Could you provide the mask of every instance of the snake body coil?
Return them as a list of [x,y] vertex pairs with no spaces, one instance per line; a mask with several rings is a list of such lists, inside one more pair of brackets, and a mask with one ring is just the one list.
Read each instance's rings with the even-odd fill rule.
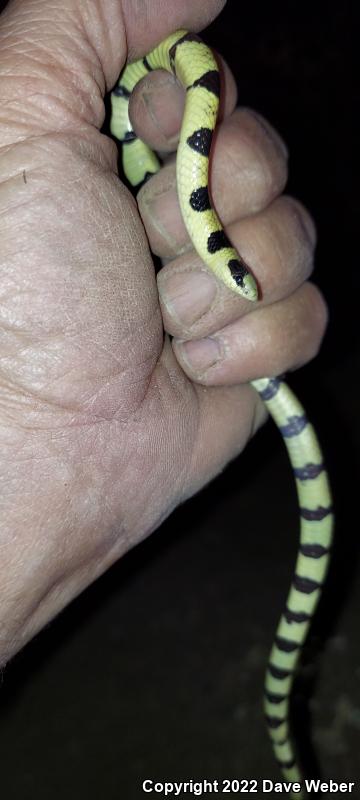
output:
[[[121,142],[124,172],[132,185],[136,186],[160,168],[160,163],[151,149],[136,136],[129,119],[128,106],[130,95],[137,83],[151,70],[164,69],[173,73],[186,90],[186,102],[177,154],[177,188],[183,219],[194,247],[205,263],[227,287],[250,300],[257,300],[257,286],[244,261],[231,245],[211,204],[208,186],[209,154],[218,111],[220,87],[218,66],[212,52],[196,35],[180,30],[171,35],[143,59],[127,66],[111,96],[112,107],[111,132]],[[286,445],[296,481],[301,520],[300,543],[292,585],[276,633],[266,673],[264,709],[269,732],[276,758],[287,781],[302,782],[302,774],[296,758],[289,728],[289,700],[296,666],[314,613],[318,603],[328,566],[332,538],[333,518],[329,485],[320,448],[314,431],[297,399],[280,378],[265,378],[253,381],[252,385],[261,397],[278,427]]]

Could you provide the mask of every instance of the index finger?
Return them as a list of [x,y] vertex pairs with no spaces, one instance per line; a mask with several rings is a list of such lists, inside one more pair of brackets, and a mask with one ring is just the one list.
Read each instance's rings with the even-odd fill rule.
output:
[[[139,138],[145,141],[154,150],[166,153],[174,151],[177,146],[184,110],[185,98],[185,91],[173,74],[157,70],[143,78],[135,88],[131,96],[129,108],[129,116]],[[220,75],[221,85],[220,100],[219,121],[233,112],[237,102],[237,89],[235,80],[229,67],[223,58],[216,54]]]

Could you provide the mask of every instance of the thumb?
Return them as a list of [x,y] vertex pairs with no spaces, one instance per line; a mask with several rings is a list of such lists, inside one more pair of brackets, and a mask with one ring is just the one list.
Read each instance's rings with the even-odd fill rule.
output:
[[145,0],[141,4],[128,0],[85,0],[81,3],[73,0],[12,0],[1,15],[0,34],[0,47],[4,78],[0,92],[1,105],[6,107],[9,139],[3,143],[13,142],[13,126],[21,139],[30,125],[37,125],[39,133],[43,130],[58,130],[70,125],[77,127],[85,122],[100,128],[105,117],[103,95],[112,88],[125,62],[144,55],[162,39],[178,27],[188,27],[193,30],[198,30],[205,26],[220,12],[225,0],[162,0]]

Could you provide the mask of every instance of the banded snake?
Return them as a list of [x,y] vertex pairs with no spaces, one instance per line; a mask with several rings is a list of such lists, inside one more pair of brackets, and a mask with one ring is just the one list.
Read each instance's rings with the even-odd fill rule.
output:
[[[111,132],[122,144],[122,157],[124,173],[131,184],[137,186],[160,169],[160,163],[154,152],[137,137],[129,119],[128,106],[132,90],[149,71],[161,68],[173,73],[185,90],[186,99],[176,161],[177,191],[183,219],[194,248],[210,270],[231,290],[252,301],[257,299],[257,285],[245,262],[232,246],[212,205],[208,185],[209,160],[212,138],[217,119],[220,91],[220,79],[218,65],[211,51],[198,36],[179,29],[164,40],[144,58],[126,67],[111,95]],[[293,580],[276,632],[265,676],[264,709],[271,742],[284,779],[290,782],[302,782],[303,777],[291,736],[289,717],[289,702],[295,672],[301,651],[320,597],[329,562],[333,525],[332,504],[328,478],[316,434],[297,398],[281,378],[268,377],[252,381],[252,385],[261,397],[283,438],[293,470],[298,494],[300,518],[300,542]],[[304,797],[303,789],[293,797]]]

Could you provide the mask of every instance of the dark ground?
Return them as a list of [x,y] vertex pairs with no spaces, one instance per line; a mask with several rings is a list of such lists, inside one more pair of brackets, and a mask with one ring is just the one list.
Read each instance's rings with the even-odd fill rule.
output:
[[[274,629],[289,583],[296,548],[297,510],[290,470],[277,432],[269,424],[239,459],[207,489],[173,514],[155,535],[132,552],[84,594],[17,657],[5,672],[0,694],[1,794],[5,799],[132,800],[143,798],[142,779],[164,780],[279,777],[265,733],[261,707],[263,672]],[[289,190],[309,207],[318,223],[319,241],[315,278],[330,303],[331,325],[321,354],[314,363],[291,378],[291,383],[304,402],[320,434],[329,465],[337,510],[337,543],[329,583],[309,642],[294,701],[300,745],[310,774],[359,783],[352,796],[360,798],[360,642],[358,618],[360,595],[357,510],[359,433],[354,383],[358,374],[359,345],[355,323],[360,281],[354,265],[358,244],[358,186],[352,181],[356,149],[354,115],[356,2],[309,2],[241,3],[231,0],[204,38],[225,54],[238,79],[240,103],[257,108],[280,130],[291,152]],[[306,745],[309,726],[319,765]]]

